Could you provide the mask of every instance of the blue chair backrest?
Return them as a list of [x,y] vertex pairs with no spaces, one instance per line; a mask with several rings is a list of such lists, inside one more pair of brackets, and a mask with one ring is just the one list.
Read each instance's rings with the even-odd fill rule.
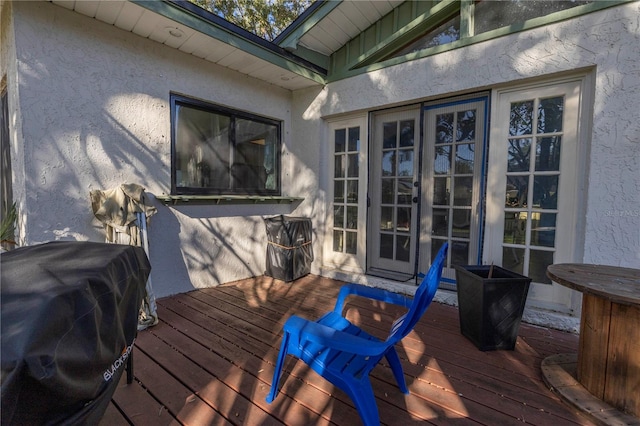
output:
[[435,258],[427,274],[423,279],[414,296],[412,304],[407,312],[393,323],[389,337],[387,338],[387,342],[394,344],[411,332],[415,325],[420,319],[433,299],[440,282],[444,265],[447,257],[448,243],[445,243],[441,248]]

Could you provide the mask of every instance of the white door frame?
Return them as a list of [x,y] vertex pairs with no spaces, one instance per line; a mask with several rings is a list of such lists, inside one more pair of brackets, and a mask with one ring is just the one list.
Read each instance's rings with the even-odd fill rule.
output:
[[[325,182],[327,200],[326,205],[326,229],[323,248],[323,265],[331,269],[337,269],[360,274],[365,273],[366,255],[367,192],[368,159],[368,118],[366,114],[361,114],[356,116],[342,117],[338,119],[328,120],[328,146],[327,150],[328,164]],[[334,226],[334,208],[336,204],[334,199],[335,183],[336,179],[335,170],[336,163],[335,140],[336,130],[347,130],[359,127],[360,140],[357,152],[346,153],[341,155],[357,155],[359,173],[357,203],[347,203],[352,206],[357,207],[357,228],[351,231],[357,232],[356,253],[349,253],[344,248],[340,251],[335,250],[334,241],[334,230],[343,228]]]
[[[558,197],[555,230],[555,244],[553,248],[553,263],[580,262],[583,247],[585,194],[587,145],[585,128],[588,124],[582,120],[589,91],[585,89],[589,80],[588,76],[578,76],[549,82],[494,91],[492,113],[487,183],[487,209],[485,242],[483,253],[483,263],[503,265],[503,250],[521,248],[527,254],[523,261],[524,275],[528,274],[529,247],[536,247],[529,243],[531,237],[527,236],[527,243],[518,245],[505,242],[505,210],[512,210],[505,206],[508,154],[510,103],[526,100],[536,100],[564,96],[564,101],[559,183],[557,190]],[[530,287],[528,305],[574,314],[580,311],[580,294],[555,283],[542,283],[533,281]],[[527,220],[525,230],[530,236],[532,229],[532,219]],[[528,208],[531,216],[535,215],[536,206],[522,207],[522,211]],[[533,152],[530,161],[536,161]]]
[[[415,275],[418,232],[419,157],[420,141],[420,105],[405,107],[371,113],[371,139],[369,167],[369,198],[370,204],[368,216],[367,251],[367,273],[406,281]],[[385,129],[393,131],[394,145],[385,147]],[[402,124],[412,123],[413,127],[411,134],[404,134]],[[406,154],[410,154],[411,158],[403,162],[401,157]],[[402,146],[403,141],[408,141],[411,137],[412,145]],[[385,190],[385,182],[396,187],[392,191],[388,185]],[[403,170],[410,166],[412,170]],[[387,249],[382,253],[382,246]],[[410,217],[406,220],[407,212]]]

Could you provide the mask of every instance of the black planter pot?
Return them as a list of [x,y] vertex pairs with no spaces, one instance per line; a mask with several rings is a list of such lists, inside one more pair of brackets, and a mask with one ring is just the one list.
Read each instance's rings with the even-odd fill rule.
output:
[[[476,345],[480,350],[484,351],[501,349],[510,350],[514,349],[531,279],[516,273],[497,266],[483,265],[466,265],[464,266],[454,266],[456,273],[458,301],[461,333]],[[492,267],[491,279],[489,273]]]

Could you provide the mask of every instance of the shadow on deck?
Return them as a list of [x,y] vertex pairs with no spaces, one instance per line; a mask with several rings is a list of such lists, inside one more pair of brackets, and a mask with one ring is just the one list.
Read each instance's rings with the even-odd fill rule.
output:
[[[159,325],[139,333],[134,350],[134,382],[128,386],[123,378],[103,419],[103,425],[133,424],[244,425],[351,425],[360,424],[359,416],[350,399],[300,362],[290,357],[286,362],[281,393],[271,405],[264,402],[270,386],[284,321],[292,314],[315,319],[332,308],[342,282],[310,275],[289,284],[262,276],[158,300]],[[476,424],[589,425],[593,423],[565,404],[543,383],[540,362],[549,355],[578,351],[578,335],[522,323],[515,351],[482,352],[460,334],[457,308],[434,302],[411,334],[397,346],[411,395],[404,395],[398,390],[389,367],[381,364],[371,374],[382,425],[425,424]],[[373,334],[385,336],[393,320],[403,311],[399,308],[370,300],[349,299],[346,306],[347,317]]]

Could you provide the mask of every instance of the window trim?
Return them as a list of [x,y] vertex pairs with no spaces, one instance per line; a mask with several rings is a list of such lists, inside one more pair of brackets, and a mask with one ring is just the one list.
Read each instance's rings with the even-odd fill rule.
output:
[[[171,93],[170,97],[171,165],[171,196],[209,196],[225,198],[229,196],[240,197],[280,197],[282,189],[282,121],[235,109],[177,93]],[[244,119],[275,126],[277,133],[276,164],[277,168],[276,179],[276,190],[252,190],[240,191],[230,189],[226,191],[209,188],[185,187],[177,186],[177,166],[176,162],[177,154],[177,113],[175,108],[180,105],[212,113],[228,116],[231,121],[231,134],[234,139],[229,141],[232,147],[236,146],[234,124],[236,119]]]

